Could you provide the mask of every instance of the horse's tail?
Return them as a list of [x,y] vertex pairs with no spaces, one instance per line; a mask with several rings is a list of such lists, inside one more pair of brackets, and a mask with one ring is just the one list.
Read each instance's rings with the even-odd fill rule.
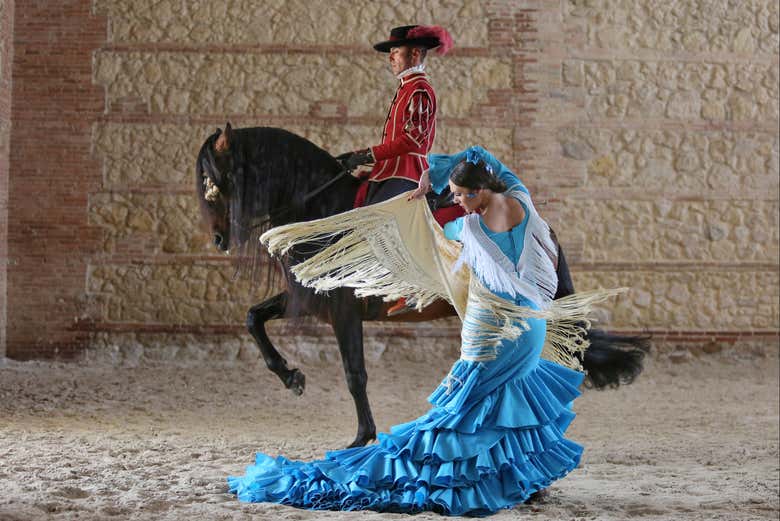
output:
[[589,329],[586,334],[590,345],[583,355],[582,364],[587,373],[586,385],[599,389],[610,387],[614,388],[620,385],[630,384],[643,371],[643,360],[650,347],[649,337],[617,335],[598,329]]
[[[587,338],[590,345],[581,358],[581,363],[587,374],[587,385],[599,389],[629,384],[642,372],[644,356],[650,350],[650,340],[649,336],[616,335],[599,329],[587,329]],[[554,298],[558,298],[574,294],[574,288],[568,265],[562,250],[559,245],[557,266],[558,288]]]

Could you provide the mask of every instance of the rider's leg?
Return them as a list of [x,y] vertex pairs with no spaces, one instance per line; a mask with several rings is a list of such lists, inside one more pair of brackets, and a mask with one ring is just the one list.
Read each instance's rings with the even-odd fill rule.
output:
[[388,200],[400,194],[416,189],[418,185],[416,182],[402,178],[393,178],[378,182],[371,182],[368,191],[366,198],[365,206],[374,204]]

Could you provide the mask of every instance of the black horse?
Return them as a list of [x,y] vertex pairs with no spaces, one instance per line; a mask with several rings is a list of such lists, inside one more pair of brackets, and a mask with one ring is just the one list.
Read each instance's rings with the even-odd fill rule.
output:
[[[228,122],[224,132],[219,130],[206,139],[199,152],[196,167],[196,183],[203,216],[214,236],[215,246],[224,251],[238,251],[241,258],[253,259],[252,266],[256,266],[260,249],[257,237],[269,227],[325,217],[351,209],[359,182],[352,175],[343,175],[342,165],[327,152],[305,139],[282,129],[265,127],[232,129]],[[305,388],[305,376],[296,368],[290,368],[266,335],[265,323],[272,319],[313,316],[331,324],[337,339],[348,386],[357,410],[358,428],[356,437],[350,446],[362,446],[376,437],[376,430],[366,392],[367,377],[364,360],[362,322],[366,320],[421,321],[454,315],[454,309],[444,301],[435,302],[421,313],[408,313],[390,318],[386,316],[388,305],[377,298],[357,299],[351,289],[343,288],[319,295],[297,283],[288,268],[316,251],[318,246],[296,248],[282,263],[288,289],[252,307],[247,315],[247,327],[257,343],[268,368],[278,376],[287,388],[299,396]],[[582,358],[591,386],[598,388],[612,387],[631,382],[642,370],[643,356],[648,347],[646,338],[614,335],[590,328],[588,335],[591,345]],[[556,298],[575,293],[564,255],[559,245],[557,270],[559,281]]]

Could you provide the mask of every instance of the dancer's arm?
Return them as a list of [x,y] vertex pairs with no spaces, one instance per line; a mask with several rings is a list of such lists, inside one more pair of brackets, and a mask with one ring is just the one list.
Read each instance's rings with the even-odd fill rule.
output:
[[420,179],[418,183],[418,187],[406,200],[411,200],[421,198],[431,190],[432,184],[430,180],[429,171],[425,170],[421,175]]
[[455,165],[466,159],[472,157],[476,160],[483,160],[501,180],[505,182],[510,190],[520,190],[528,193],[527,189],[517,176],[494,156],[481,146],[474,146],[455,154],[428,154],[429,169],[422,176],[417,189],[410,198],[420,198],[431,188],[438,194],[447,187],[450,174]]
[[460,241],[461,232],[463,231],[464,217],[460,217],[452,221],[446,222],[443,228],[445,237],[450,240]]

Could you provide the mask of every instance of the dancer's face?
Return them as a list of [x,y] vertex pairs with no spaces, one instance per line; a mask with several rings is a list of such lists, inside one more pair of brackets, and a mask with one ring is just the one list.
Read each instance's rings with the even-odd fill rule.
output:
[[473,213],[482,207],[483,200],[485,194],[483,189],[471,189],[459,186],[450,181],[449,184],[450,189],[453,196],[453,201],[458,204],[468,213]]

